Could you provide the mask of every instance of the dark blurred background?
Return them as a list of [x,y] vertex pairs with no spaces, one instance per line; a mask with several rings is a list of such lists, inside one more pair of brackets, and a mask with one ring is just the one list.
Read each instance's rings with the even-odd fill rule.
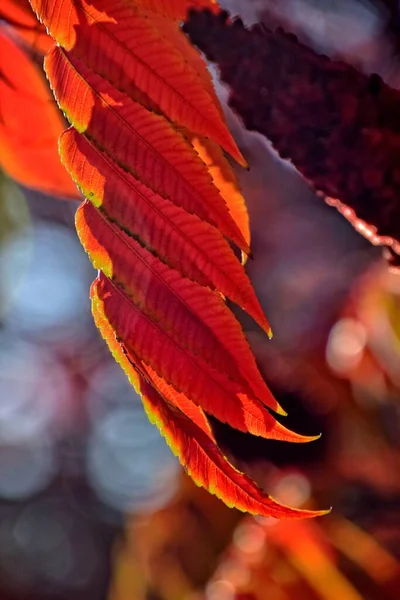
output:
[[[137,395],[109,354],[92,322],[88,291],[95,274],[76,237],[73,221],[76,205],[23,190],[3,177],[0,185],[0,599],[141,600],[229,600],[233,599],[278,600],[397,600],[400,596],[400,508],[399,504],[400,276],[389,272],[380,250],[369,245],[345,220],[313,194],[291,166],[277,158],[264,138],[244,131],[227,108],[228,122],[252,170],[238,173],[251,217],[253,258],[247,268],[275,334],[272,342],[238,311],[264,376],[289,414],[284,423],[301,433],[324,433],[320,441],[300,446],[255,439],[214,423],[216,434],[226,453],[278,499],[287,504],[334,508],[331,516],[296,524],[245,517],[194,486],[183,472],[155,428],[148,423]],[[262,19],[271,28],[279,24],[319,51],[348,61],[366,72],[379,72],[393,87],[398,85],[399,4],[388,0],[228,0],[220,3],[250,23]],[[228,92],[218,86],[223,102]]]

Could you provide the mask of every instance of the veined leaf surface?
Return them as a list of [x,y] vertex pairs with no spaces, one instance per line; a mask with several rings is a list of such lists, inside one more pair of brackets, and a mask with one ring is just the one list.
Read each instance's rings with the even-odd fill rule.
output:
[[58,102],[74,127],[62,135],[60,147],[64,164],[89,200],[77,211],[77,227],[80,238],[93,263],[101,272],[92,287],[93,314],[105,340],[142,396],[150,414],[164,433],[174,438],[175,450],[196,481],[239,509],[277,516],[313,516],[279,506],[227,462],[217,447],[205,413],[244,432],[279,440],[303,443],[316,438],[294,434],[277,421],[267,407],[283,412],[263,381],[239,323],[224,302],[224,295],[238,303],[268,331],[269,326],[243,269],[224,236],[249,253],[249,227],[242,196],[237,193],[236,180],[219,146],[245,164],[226,126],[208,72],[177,27],[181,3],[151,2],[151,9],[140,0],[30,0],[59,46],[51,50],[46,60],[46,70]]
[[89,69],[79,60],[56,46],[46,58],[45,68],[59,103],[73,125],[80,131],[94,139],[97,145],[107,151],[119,165],[130,171],[155,191],[220,229],[222,233],[231,238],[243,251],[248,251],[248,247],[237,225],[230,215],[224,200],[214,185],[206,167],[190,144],[164,117],[155,114],[117,90],[106,80]]
[[295,509],[282,505],[266,494],[248,477],[236,469],[219,450],[204,412],[190,400],[181,396],[176,397],[174,407],[147,382],[145,373],[139,374],[116,338],[113,329],[104,313],[103,304],[98,295],[98,279],[92,286],[92,298],[94,318],[115,359],[123,368],[130,380],[142,397],[145,409],[151,422],[157,425],[168,444],[197,485],[202,486],[222,500],[229,506],[254,514],[283,518],[299,518],[321,516],[329,511],[312,511]]
[[67,50],[73,50],[74,55],[84,59],[85,63],[121,90],[128,94],[138,88],[150,98],[171,121],[199,135],[209,136],[241,163],[245,163],[228,129],[208,92],[204,88],[198,74],[173,45],[161,35],[149,18],[132,3],[122,0],[59,0],[55,5],[54,0],[31,0],[32,6],[57,42]]
[[199,357],[243,386],[246,393],[254,394],[267,406],[279,412],[283,412],[262,379],[241,327],[218,293],[191,280],[181,276],[179,272],[167,266],[119,227],[115,220],[109,221],[103,212],[98,211],[90,203],[84,203],[77,211],[77,227],[83,244],[87,250],[95,267],[100,269],[116,283],[158,323],[171,337],[194,355]]
[[195,149],[207,167],[214,184],[227,204],[230,213],[237,224],[246,242],[250,245],[250,229],[249,218],[244,198],[240,190],[236,176],[233,170],[220,147],[210,140],[204,138],[200,139],[195,137],[191,140]]
[[216,289],[244,309],[268,332],[269,326],[256,298],[254,291],[248,278],[229,245],[218,230],[157,194],[116,164],[107,153],[103,152],[89,139],[70,128],[60,137],[60,149],[63,162],[72,177],[95,206],[99,206],[108,219],[117,223],[128,233],[140,241],[168,265],[176,269],[186,277],[211,288]]
[[281,519],[296,518],[307,518],[325,515],[328,511],[315,511],[295,509],[281,504],[265,493],[247,476],[235,468],[226,458],[219,449],[214,438],[204,422],[205,418],[201,409],[193,405],[187,408],[187,416],[163,401],[154,389],[144,382],[141,386],[143,402],[150,421],[158,427],[171,449],[197,485],[204,487],[231,507],[252,514],[270,516]]
[[[304,437],[291,432],[281,425],[255,397],[247,394],[244,386],[231,379],[224,373],[217,370],[201,356],[196,355],[185,347],[182,342],[177,341],[168,329],[169,323],[158,320],[156,315],[149,316],[146,311],[147,307],[140,304],[140,298],[135,298],[129,291],[100,275],[97,286],[97,293],[103,305],[103,309],[115,333],[131,356],[152,369],[152,380],[158,388],[165,382],[172,386],[175,391],[181,392],[213,416],[239,430],[267,438],[303,442],[310,441],[315,438]],[[169,320],[173,318],[175,314],[169,314]]]

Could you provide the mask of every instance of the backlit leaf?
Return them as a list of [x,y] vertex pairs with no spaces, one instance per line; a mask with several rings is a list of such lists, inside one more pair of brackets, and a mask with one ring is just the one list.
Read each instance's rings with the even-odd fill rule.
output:
[[204,0],[144,3],[140,0],[30,0],[35,10],[59,45],[49,51],[44,65],[58,103],[73,126],[60,137],[62,161],[87,199],[76,212],[77,232],[93,264],[100,272],[91,290],[94,319],[109,347],[144,400],[151,419],[157,423],[194,479],[229,504],[245,510],[278,516],[314,516],[278,505],[231,465],[218,450],[206,413],[241,431],[276,440],[306,442],[319,436],[306,437],[287,430],[268,409],[284,413],[263,381],[240,324],[224,300],[230,298],[250,314],[268,333],[270,328],[244,270],[225,237],[249,254],[249,222],[235,176],[221,148],[245,164],[228,130],[206,66],[177,27],[188,7],[210,5]]
[[311,511],[291,508],[279,503],[265,493],[247,476],[232,466],[218,448],[212,434],[206,428],[205,424],[201,427],[204,417],[200,409],[192,405],[188,411],[189,419],[181,412],[164,403],[158,394],[144,382],[141,387],[145,409],[151,422],[157,425],[171,449],[197,485],[204,487],[221,499],[230,507],[253,514],[275,517],[281,519],[315,517],[325,515],[329,511]]
[[94,318],[114,357],[123,368],[130,380],[142,397],[145,409],[151,422],[158,427],[172,450],[195,482],[217,496],[229,506],[254,514],[276,517],[280,519],[312,517],[323,515],[328,511],[313,511],[294,509],[280,504],[266,494],[248,477],[233,467],[219,450],[204,412],[192,402],[182,397],[176,399],[174,407],[152,388],[146,380],[146,373],[139,374],[123,348],[119,343],[103,311],[103,304],[98,295],[98,279],[92,286],[92,298]]
[[243,195],[241,194],[238,182],[234,172],[228,161],[225,157],[220,147],[212,141],[204,138],[200,139],[195,137],[191,140],[195,149],[206,165],[211,176],[214,184],[218,189],[221,195],[226,202],[229,210],[232,216],[239,228],[246,242],[250,245],[250,229],[248,213]]
[[218,143],[240,162],[245,163],[219,112],[196,72],[175,47],[161,35],[149,18],[132,3],[121,0],[59,0],[55,5],[54,0],[31,0],[31,4],[54,38],[67,50],[73,50],[74,55],[84,59],[86,65],[92,68],[121,90],[130,95],[137,87],[152,100],[168,118],[191,131],[209,137]]
[[167,264],[176,269],[185,276],[201,284],[218,290],[249,313],[269,333],[269,326],[255,296],[254,291],[249,280],[230,247],[218,230],[157,194],[115,163],[107,153],[100,151],[93,142],[71,128],[60,137],[60,149],[64,165],[85,194],[95,206],[101,207],[102,212],[111,220],[119,224],[124,230],[137,239]]
[[[172,327],[169,322],[161,322],[154,313],[150,316],[146,311],[147,307],[140,303],[140,297],[135,297],[116,283],[100,275],[97,284],[97,294],[102,304],[104,313],[118,338],[122,341],[128,353],[134,358],[136,363],[151,367],[152,380],[159,390],[164,381],[177,392],[181,392],[206,411],[221,421],[240,431],[248,432],[261,437],[290,441],[306,442],[315,439],[298,435],[281,426],[262,404],[244,391],[244,387],[206,362],[203,357],[196,355],[185,347],[182,341],[177,341],[167,326]],[[174,316],[179,319],[184,316],[176,312],[170,316],[170,321]]]
[[97,145],[107,151],[119,165],[129,170],[155,191],[217,227],[246,251],[248,247],[235,222],[229,214],[225,202],[214,185],[206,167],[190,144],[165,118],[150,111],[114,88],[110,83],[87,68],[82,62],[56,46],[46,58],[45,68],[60,105],[74,126],[95,140]]
[[274,410],[282,411],[261,377],[241,327],[219,295],[208,288],[181,276],[175,269],[171,269],[143,247],[131,236],[122,231],[113,218],[110,223],[103,212],[98,211],[91,205],[86,203],[77,210],[77,227],[83,244],[87,250],[95,266],[109,276],[143,307],[178,343],[182,342],[195,356],[201,357],[215,368],[228,374],[230,378],[244,385],[247,392],[251,390],[261,401]]
[[33,49],[43,54],[47,52],[54,43],[50,36],[47,34],[44,26],[38,22],[32,10],[28,0],[1,0],[0,7],[0,19],[12,27],[13,31],[28,45]]
[[6,28],[0,25],[0,163],[5,172],[21,184],[57,196],[75,198],[79,197],[75,186],[61,164],[57,148],[58,138],[63,129],[63,121],[41,71],[31,60],[27,52],[23,50],[9,34]]

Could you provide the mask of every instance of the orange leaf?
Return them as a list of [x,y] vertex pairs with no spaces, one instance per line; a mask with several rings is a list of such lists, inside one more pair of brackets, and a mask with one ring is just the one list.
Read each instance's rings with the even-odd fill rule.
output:
[[[249,231],[247,215],[234,175],[216,143],[244,162],[227,128],[206,66],[177,28],[183,5],[178,2],[143,4],[142,0],[32,0],[33,6],[61,47],[53,47],[46,60],[46,70],[60,105],[75,128],[63,133],[60,146],[64,163],[89,199],[77,211],[76,224],[81,241],[95,266],[101,271],[91,290],[94,319],[111,350],[143,397],[151,417],[174,442],[175,451],[196,481],[240,509],[277,516],[316,516],[280,506],[229,464],[218,449],[205,412],[241,431],[268,438],[301,443],[315,439],[288,431],[266,408],[282,411],[262,379],[239,323],[224,302],[223,294],[240,303],[266,330],[268,325],[246,275],[223,235],[249,253]],[[188,139],[198,138],[196,151]],[[204,0],[197,0],[184,5],[201,4]]]
[[210,140],[204,138],[200,139],[195,137],[191,141],[195,149],[207,167],[214,184],[227,204],[229,210],[232,217],[238,226],[247,244],[250,245],[250,231],[249,218],[244,198],[242,194],[235,174],[227,159],[225,157],[220,147]]
[[178,23],[165,16],[157,14],[151,14],[152,25],[157,28],[160,34],[168,40],[180,53],[191,66],[197,74],[201,81],[205,89],[213,100],[215,106],[224,122],[225,122],[224,114],[215,90],[211,75],[202,56],[198,51],[191,43],[186,35],[182,31]]
[[45,68],[59,103],[73,125],[80,131],[94,139],[97,145],[107,151],[120,165],[129,170],[155,191],[203,219],[218,227],[222,233],[231,238],[245,251],[249,249],[218,190],[214,185],[206,167],[187,140],[163,117],[155,114],[114,88],[104,79],[89,69],[79,60],[56,46],[45,59]]
[[[149,315],[154,317],[174,338],[178,342],[183,342],[194,355],[202,358],[216,369],[228,374],[230,378],[245,385],[245,391],[254,394],[269,407],[279,412],[283,412],[267,387],[261,376],[240,325],[219,294],[188,279],[184,278],[175,270],[170,268],[149,252],[140,246],[135,240],[137,236],[127,235],[116,222],[115,217],[108,221],[103,211],[99,212],[91,205],[86,203],[78,209],[76,223],[81,240],[88,252],[95,267],[101,269],[127,292],[133,287],[135,291],[135,302],[139,301]],[[169,314],[177,312],[172,321]]]
[[63,163],[74,180],[94,205],[100,207],[109,220],[114,221],[130,235],[138,239],[164,262],[187,277],[213,289],[217,289],[251,315],[268,332],[269,327],[249,280],[229,245],[218,230],[157,194],[120,167],[105,153],[98,149],[92,141],[71,128],[61,135],[59,146]]
[[[127,284],[128,276],[121,276],[119,271],[133,266],[133,262],[123,257],[121,248],[117,249],[111,259],[103,243],[99,244],[83,224],[79,222],[80,237],[92,257],[97,253],[96,266],[101,265],[112,281],[99,274],[96,290],[102,309],[115,333],[134,362],[147,372],[157,389],[167,389],[165,385],[175,392],[181,393],[218,419],[241,431],[268,438],[296,442],[312,441],[319,436],[306,437],[293,433],[277,422],[258,400],[246,393],[247,386],[230,378],[224,372],[220,372],[201,355],[193,352],[193,336],[199,336],[201,341],[208,343],[210,336],[205,327],[193,326],[193,320],[183,308],[177,297],[167,305],[165,301],[167,294],[162,292],[161,286],[152,284],[153,273],[145,273],[156,264],[138,244],[135,250],[143,255],[143,262],[134,268],[141,274],[129,273],[129,288]],[[114,274],[114,265],[118,259],[118,274]],[[182,286],[189,281],[178,278]],[[144,281],[144,291],[140,281]],[[198,291],[191,289],[190,294]],[[115,241],[116,235],[110,237]],[[146,259],[151,266],[145,264]]]
[[114,357],[124,370],[132,384],[141,395],[145,409],[151,422],[157,425],[168,444],[197,485],[201,486],[214,494],[229,506],[254,514],[276,517],[280,519],[313,517],[325,514],[329,511],[313,511],[294,509],[280,504],[266,494],[249,478],[231,465],[218,448],[207,419],[203,411],[189,400],[181,396],[175,399],[175,407],[172,406],[146,382],[146,374],[137,370],[115,336],[113,329],[104,313],[103,303],[98,294],[99,279],[92,286],[91,296],[94,318]]
[[33,49],[43,54],[47,52],[54,43],[50,36],[48,36],[44,27],[38,21],[32,10],[28,0],[1,0],[0,11],[0,20],[4,20],[8,24],[9,24],[22,40]]
[[0,25],[0,165],[10,176],[23,185],[57,196],[63,197],[78,198],[78,193],[75,186],[61,164],[58,154],[57,145],[58,137],[63,129],[63,121],[41,71],[30,59],[28,55],[9,35],[6,28]]
[[187,418],[183,413],[167,404],[149,385],[143,382],[141,388],[144,406],[150,421],[158,427],[173,452],[178,458],[196,484],[205,488],[222,500],[230,507],[253,514],[275,517],[280,519],[297,518],[307,518],[325,515],[328,511],[311,511],[291,508],[281,504],[265,493],[248,477],[231,465],[218,448],[209,430],[198,425],[205,419],[201,409],[192,405]]
[[[139,365],[142,371],[146,374],[146,378],[158,392],[174,406],[181,407],[182,403],[193,403],[209,414],[214,416],[220,420],[241,431],[265,438],[294,443],[304,443],[314,441],[321,436],[304,436],[291,431],[278,422],[268,411],[260,408],[259,404],[254,402],[254,399],[242,393],[237,393],[236,398],[227,406],[216,407],[214,403],[205,396],[200,403],[190,398],[186,394],[177,390],[156,373],[154,369],[140,361],[130,352],[125,348],[127,355],[133,364]],[[232,389],[230,393],[232,397]]]
[[200,135],[208,136],[218,143],[243,165],[244,161],[227,127],[196,72],[175,47],[162,36],[149,18],[135,6],[122,0],[60,0],[55,7],[54,0],[32,0],[31,4],[54,38],[67,50],[73,50],[73,54],[84,59],[86,64],[128,95],[138,88],[150,98],[171,121]]

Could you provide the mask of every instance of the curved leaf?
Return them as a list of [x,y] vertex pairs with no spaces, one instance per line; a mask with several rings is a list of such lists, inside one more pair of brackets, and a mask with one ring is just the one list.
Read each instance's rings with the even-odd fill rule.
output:
[[159,323],[177,343],[181,343],[196,356],[201,357],[215,368],[225,373],[232,379],[245,386],[245,391],[255,394],[261,401],[274,410],[283,413],[258,371],[255,361],[239,323],[218,294],[209,289],[181,276],[176,270],[170,268],[123,231],[113,218],[110,222],[103,212],[99,212],[91,204],[85,203],[78,210],[76,220],[77,228],[82,242],[88,252],[95,267],[100,269],[141,305],[147,314]]
[[201,135],[208,136],[217,142],[243,165],[244,161],[228,129],[214,103],[195,71],[175,47],[157,31],[149,18],[134,5],[123,0],[60,0],[54,6],[54,0],[31,0],[31,4],[54,38],[67,50],[73,50],[74,55],[83,58],[86,64],[121,90],[128,94],[138,88],[150,98],[171,121]]
[[[292,514],[290,509],[278,505],[229,464],[218,449],[204,411],[242,431],[277,440],[304,442],[316,439],[291,432],[276,420],[266,406],[283,413],[262,379],[240,326],[224,302],[224,295],[234,299],[268,331],[268,325],[246,275],[223,235],[229,238],[248,253],[248,217],[233,174],[217,143],[244,162],[222,118],[222,112],[206,68],[177,28],[178,3],[143,5],[142,0],[32,0],[32,4],[61,47],[51,49],[45,67],[59,103],[74,127],[62,135],[60,147],[65,165],[91,202],[85,202],[77,212],[77,231],[94,265],[102,271],[92,286],[92,304],[95,320],[109,346],[144,399],[164,431],[174,436],[177,452],[193,477],[232,506],[277,516]],[[190,141],[197,137],[197,152]]]
[[205,424],[201,427],[204,421],[204,416],[200,408],[191,405],[187,411],[188,417],[180,411],[165,403],[155,390],[144,382],[141,386],[143,402],[150,421],[158,427],[171,449],[197,485],[204,487],[231,507],[252,514],[274,517],[279,519],[298,518],[307,518],[325,515],[330,511],[315,511],[294,509],[279,503],[270,496],[266,494],[247,476],[231,465],[218,448],[214,439]]
[[219,291],[246,311],[269,333],[270,327],[255,296],[254,291],[248,278],[229,245],[218,230],[157,194],[120,167],[105,153],[98,149],[92,141],[71,128],[62,134],[59,145],[63,163],[75,181],[95,206],[100,207],[109,220],[116,222],[125,231],[146,246],[164,262],[192,280]]
[[223,199],[214,185],[207,169],[189,143],[164,117],[155,114],[111,86],[107,81],[90,70],[80,60],[56,46],[45,59],[45,69],[60,105],[73,125],[80,131],[94,139],[97,145],[107,151],[118,164],[131,172],[155,191],[215,226],[234,241],[245,251],[249,249],[236,224],[230,215]]
[[217,371],[202,358],[193,354],[172,338],[155,319],[148,316],[142,307],[137,306],[129,295],[101,274],[97,283],[97,293],[103,305],[103,310],[117,336],[122,342],[127,352],[139,362],[150,369],[152,382],[158,389],[162,389],[164,382],[172,387],[174,391],[182,393],[206,411],[221,421],[243,432],[248,432],[257,436],[284,441],[308,442],[317,439],[318,436],[306,437],[293,433],[278,423],[275,419],[261,403],[243,392],[243,388],[224,374]]
[[137,371],[124,349],[119,343],[103,311],[102,303],[97,294],[98,280],[92,286],[92,302],[94,318],[114,357],[119,363],[142,398],[149,420],[158,427],[173,452],[178,458],[196,484],[203,487],[225,502],[229,506],[254,514],[269,516],[281,519],[288,518],[299,518],[321,516],[330,511],[314,511],[295,509],[282,505],[266,494],[248,477],[236,469],[219,450],[204,412],[192,402],[186,398],[176,395],[173,406],[146,381],[146,374]]
[[75,186],[61,164],[57,148],[58,138],[63,129],[63,121],[40,69],[31,61],[29,56],[9,35],[6,28],[0,25],[0,165],[10,176],[23,185],[42,191],[55,196],[75,198],[79,197]]

